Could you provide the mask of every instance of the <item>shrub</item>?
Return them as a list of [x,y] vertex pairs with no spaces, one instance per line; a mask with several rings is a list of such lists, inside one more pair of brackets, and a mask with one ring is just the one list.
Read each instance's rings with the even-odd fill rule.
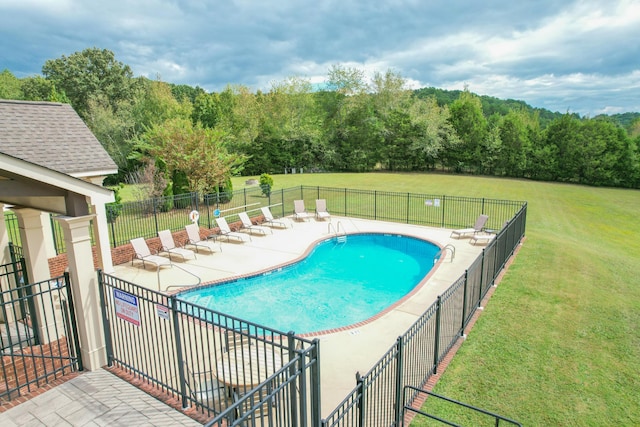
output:
[[122,183],[117,186],[113,187],[109,187],[114,193],[115,202],[109,203],[105,205],[107,220],[108,223],[114,223],[117,218],[122,212],[122,199],[119,193],[120,189],[124,187]]
[[263,173],[260,177],[259,182],[260,187],[262,190],[262,194],[269,198],[270,195],[272,186],[273,187],[274,182],[272,177],[268,174],[267,173]]

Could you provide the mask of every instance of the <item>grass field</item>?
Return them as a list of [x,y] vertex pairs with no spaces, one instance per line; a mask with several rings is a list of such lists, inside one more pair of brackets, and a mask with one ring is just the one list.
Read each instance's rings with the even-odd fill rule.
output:
[[[527,426],[570,426],[640,425],[640,228],[637,223],[640,212],[640,191],[599,188],[518,180],[433,174],[320,174],[274,175],[274,189],[303,185],[466,196],[529,201],[526,238],[522,249],[478,321],[434,391],[444,395],[512,418]],[[234,179],[234,190],[243,188],[246,177]],[[412,425],[427,425],[416,420]]]

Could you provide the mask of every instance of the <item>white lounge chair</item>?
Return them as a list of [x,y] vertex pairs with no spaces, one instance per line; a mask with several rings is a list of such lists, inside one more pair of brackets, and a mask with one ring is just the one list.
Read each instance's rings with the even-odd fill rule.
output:
[[152,254],[144,238],[141,237],[129,240],[134,250],[134,254],[132,258],[132,264],[133,266],[133,261],[137,259],[142,261],[143,268],[146,268],[146,262],[150,263],[156,266],[158,269],[163,266],[173,267],[170,259],[160,256],[156,254]]
[[166,252],[171,258],[171,255],[176,255],[180,256],[184,260],[192,257],[196,260],[196,255],[194,251],[177,246],[176,245],[171,232],[169,229],[158,232],[162,247],[161,252]]
[[491,241],[497,234],[497,233],[508,225],[509,221],[507,219],[500,230],[485,230],[482,232],[474,234],[470,239],[469,243],[475,245],[478,243],[483,243],[487,244],[491,242]]
[[285,222],[275,219],[269,207],[268,206],[266,207],[262,207],[261,210],[264,217],[264,221],[263,223],[269,226],[275,227],[279,227],[288,228],[288,226]]
[[240,212],[238,215],[242,223],[244,229],[246,229],[251,235],[255,231],[266,235],[267,231],[272,234],[272,230],[268,228],[253,224],[253,223],[246,212]]
[[312,216],[307,212],[305,207],[304,204],[304,200],[294,200],[294,218],[298,220],[300,219],[305,220],[306,220]]
[[316,218],[318,219],[322,219],[329,218],[329,220],[331,216],[327,209],[326,204],[326,199],[317,199],[316,202]]
[[194,247],[199,254],[199,248],[204,248],[210,251],[211,253],[215,252],[214,248],[216,248],[222,253],[222,248],[220,244],[210,240],[206,240],[201,239],[200,234],[199,227],[196,223],[185,225],[186,230],[188,239],[184,246],[190,245]]
[[455,230],[454,229],[449,237],[454,237],[459,238],[464,237],[468,235],[474,235],[482,231],[488,219],[488,216],[483,214],[479,216],[475,223],[473,227]]
[[251,240],[251,236],[241,233],[233,232],[230,228],[224,217],[220,217],[215,219],[220,230],[220,235],[227,238],[227,242],[232,238],[238,239],[242,242],[245,242],[247,237]]

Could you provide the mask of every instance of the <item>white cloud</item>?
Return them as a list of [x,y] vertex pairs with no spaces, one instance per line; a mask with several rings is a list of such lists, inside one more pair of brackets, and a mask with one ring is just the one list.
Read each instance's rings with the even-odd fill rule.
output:
[[512,2],[506,0],[460,1],[445,3],[408,0],[370,2],[328,0],[318,3],[292,1],[260,2],[245,0],[218,2],[175,0],[152,0],[95,2],[91,0],[0,0],[0,64],[21,76],[39,73],[44,61],[94,46],[114,51],[118,60],[131,66],[136,75],[157,76],[172,83],[198,85],[208,90],[222,90],[228,83],[245,85],[255,89],[268,89],[272,82],[296,75],[317,83],[324,80],[330,67],[335,64],[362,69],[367,75],[392,69],[405,77],[411,87],[429,86],[462,89],[465,82],[475,91],[502,98],[522,99],[532,105],[563,111],[567,108],[593,115],[595,111],[639,110],[640,90],[637,86],[640,50],[636,42],[640,37],[640,3],[636,0],[572,0],[565,2],[550,0],[527,0]]

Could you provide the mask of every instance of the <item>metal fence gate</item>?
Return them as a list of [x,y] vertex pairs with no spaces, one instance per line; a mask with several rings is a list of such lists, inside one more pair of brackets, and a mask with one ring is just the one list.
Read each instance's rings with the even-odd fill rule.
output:
[[38,283],[28,283],[24,258],[16,259],[14,262],[0,266],[0,404],[17,398],[69,373],[83,369],[80,356],[75,314],[68,274]]

